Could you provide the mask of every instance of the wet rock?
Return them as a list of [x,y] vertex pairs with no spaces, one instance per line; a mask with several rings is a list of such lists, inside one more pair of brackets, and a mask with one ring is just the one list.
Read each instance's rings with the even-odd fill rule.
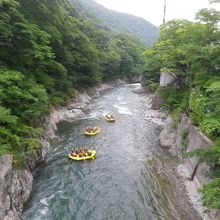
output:
[[68,110],[64,109],[59,112],[60,116],[60,121],[70,121],[77,120],[83,116],[85,115],[84,112],[80,109],[76,109]]
[[160,134],[159,137],[161,146],[163,147],[167,147],[168,148],[172,147],[175,143],[176,134],[174,129],[173,128],[173,121],[171,117],[168,117],[165,122],[164,128]]
[[114,82],[114,86],[126,85],[124,84],[126,84],[125,80],[118,79],[118,80]]
[[30,157],[29,155],[28,162],[28,169],[29,171],[33,171],[35,167],[37,167],[43,160],[43,158],[41,154],[41,149],[39,148],[36,152],[32,153]]
[[68,106],[68,110],[79,109],[84,110],[88,109],[88,104],[84,103],[74,103]]
[[160,143],[162,147],[164,147],[168,148],[172,147],[173,144],[174,146],[175,140],[175,136],[176,136],[174,131],[171,131],[167,129],[165,129],[160,133],[159,137]]
[[32,188],[33,177],[31,173],[26,170],[15,170],[17,171],[13,171],[12,183],[10,192],[11,198],[11,205],[17,212],[21,214],[25,203],[26,203],[30,195]]
[[142,88],[141,84],[139,85],[135,88],[132,90],[130,91],[137,94],[141,94],[145,93],[145,89],[143,88]]
[[44,140],[41,141],[42,148],[41,152],[42,150],[41,154],[42,152],[42,158],[45,159],[46,157],[47,152],[48,152],[50,147],[50,143],[48,141]]
[[18,215],[16,211],[13,211],[11,209],[3,219],[4,220],[20,220],[21,219],[19,215]]
[[173,127],[173,123],[174,123],[171,117],[169,116],[168,116],[164,124],[164,129],[162,131],[159,136],[160,143],[162,147],[168,148],[172,156],[176,156],[178,155],[178,151],[177,150],[175,141],[176,139],[176,132],[174,128]]
[[50,115],[45,117],[44,122],[44,130],[43,134],[42,139],[51,140],[56,139],[57,137],[55,133],[57,129],[57,125],[60,121],[61,120],[60,118],[59,111],[55,109],[50,113]]

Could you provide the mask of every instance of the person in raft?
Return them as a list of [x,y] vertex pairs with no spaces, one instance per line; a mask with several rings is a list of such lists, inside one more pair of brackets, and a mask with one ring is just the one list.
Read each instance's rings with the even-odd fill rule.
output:
[[106,118],[109,119],[114,119],[113,115],[109,114],[106,114]]
[[79,147],[81,148],[77,148],[70,154],[75,157],[80,156],[78,157],[83,157],[88,155],[88,149],[87,148]]
[[89,127],[91,126],[87,127],[86,126],[85,131],[89,133],[93,133],[97,131],[98,129],[98,127]]
[[93,132],[93,128],[89,126],[85,128],[85,131],[89,133]]

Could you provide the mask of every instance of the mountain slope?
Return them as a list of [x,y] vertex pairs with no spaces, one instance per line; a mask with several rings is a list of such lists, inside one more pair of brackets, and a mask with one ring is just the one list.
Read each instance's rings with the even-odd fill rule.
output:
[[104,28],[106,28],[105,26],[109,27],[114,31],[134,35],[143,41],[145,45],[152,45],[156,40],[159,36],[159,28],[158,28],[149,22],[142,18],[127,14],[118,12],[111,10],[107,9],[93,0],[70,0],[70,1],[74,6],[77,9],[81,11],[82,15],[91,19],[96,22],[97,26]]

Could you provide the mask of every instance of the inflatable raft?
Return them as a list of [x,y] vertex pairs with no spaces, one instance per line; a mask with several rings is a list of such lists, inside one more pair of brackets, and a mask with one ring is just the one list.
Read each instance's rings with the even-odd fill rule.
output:
[[84,131],[84,134],[89,136],[93,136],[101,132],[101,128],[99,126],[98,129],[94,132],[90,132]]
[[114,118],[108,118],[105,116],[104,115],[105,120],[109,122],[115,122],[116,118],[112,117]]
[[78,155],[76,156],[71,155],[73,154],[69,154],[68,157],[73,160],[79,161],[84,160],[85,161],[86,160],[90,160],[90,159],[94,160],[95,159],[96,151],[94,150],[89,150],[87,151],[91,153],[91,155],[90,156],[86,156],[80,157]]

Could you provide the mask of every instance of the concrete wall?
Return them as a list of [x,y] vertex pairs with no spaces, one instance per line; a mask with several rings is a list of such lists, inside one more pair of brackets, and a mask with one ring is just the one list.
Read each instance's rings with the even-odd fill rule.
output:
[[175,73],[163,72],[161,72],[160,79],[160,86],[167,86],[171,84],[175,81]]
[[[159,137],[161,146],[168,148],[170,153],[175,156],[179,156],[182,157],[182,152],[190,152],[197,149],[205,149],[210,147],[213,143],[210,139],[191,123],[190,119],[184,114],[182,114],[180,122],[178,124],[177,129],[174,129],[172,125],[174,122],[170,121],[170,116],[166,119],[164,127]],[[180,165],[184,168],[181,172],[181,166],[178,166],[177,170],[180,168],[178,172],[184,176],[185,180],[183,180],[190,198],[195,207],[204,219],[220,220],[220,210],[214,210],[210,213],[203,214],[205,210],[203,209],[200,196],[197,192],[202,186],[212,181],[206,175],[210,168],[204,163],[200,163],[196,157],[188,158],[182,160]]]
[[[182,151],[190,152],[196,149],[204,149],[209,147],[213,142],[206,136],[196,127],[192,124],[187,116],[183,114],[180,122],[178,125],[176,139],[176,146],[179,152],[184,152]],[[193,158],[189,158],[185,159],[186,165],[192,177],[195,173],[195,175],[193,179],[196,183],[198,187],[198,188],[207,183],[211,181],[209,178],[205,177],[205,173],[209,170],[206,164],[202,163],[198,164],[198,159],[195,157],[191,157]],[[184,136],[186,140],[183,140]],[[185,146],[183,146],[183,143],[185,143]],[[188,135],[183,135],[187,133],[187,134]]]

